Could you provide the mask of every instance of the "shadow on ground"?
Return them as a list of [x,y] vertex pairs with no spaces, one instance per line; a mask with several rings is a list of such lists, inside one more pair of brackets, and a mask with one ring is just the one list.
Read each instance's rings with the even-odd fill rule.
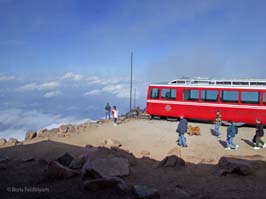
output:
[[[253,174],[248,176],[231,175],[223,176],[216,175],[217,165],[203,163],[199,164],[186,163],[186,167],[164,167],[158,168],[159,161],[147,157],[137,158],[128,152],[118,148],[93,147],[97,148],[101,157],[108,157],[112,156],[119,157],[123,157],[129,160],[130,166],[130,175],[122,178],[128,185],[144,185],[154,188],[158,190],[162,198],[172,199],[181,198],[261,198],[261,196],[266,195],[266,189],[265,180],[266,174],[264,171],[258,170]],[[133,194],[125,193],[115,189],[105,189],[98,191],[87,191],[83,189],[81,176],[77,176],[69,179],[57,180],[52,180],[48,179],[43,175],[47,165],[45,162],[53,161],[66,152],[75,157],[84,154],[88,151],[88,147],[82,147],[51,141],[42,141],[37,143],[0,149],[0,157],[8,157],[8,161],[4,163],[0,162],[0,192],[1,198],[52,198],[60,198],[99,199],[103,198],[114,199],[133,199],[137,197]],[[35,158],[31,161],[21,161],[31,157]],[[220,140],[220,144],[225,146],[225,142]],[[7,167],[1,166],[3,164]]]
[[254,147],[254,143],[249,140],[245,139],[242,138],[241,140],[243,141],[248,145],[252,147]]

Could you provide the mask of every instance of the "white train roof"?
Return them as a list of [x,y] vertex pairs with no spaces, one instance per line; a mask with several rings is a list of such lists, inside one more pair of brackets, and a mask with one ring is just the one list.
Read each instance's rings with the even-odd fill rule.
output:
[[218,79],[198,78],[184,79],[180,78],[182,79],[176,79],[169,82],[167,83],[170,84],[176,85],[174,84],[181,85],[207,85],[212,86],[210,85],[223,86],[243,86],[247,87],[251,86],[251,87],[255,86],[259,86],[266,87],[266,79]]

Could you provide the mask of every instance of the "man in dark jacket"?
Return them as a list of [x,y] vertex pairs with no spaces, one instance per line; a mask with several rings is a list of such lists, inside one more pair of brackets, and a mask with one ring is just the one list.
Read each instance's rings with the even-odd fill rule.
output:
[[105,119],[109,119],[110,120],[111,119],[110,114],[111,116],[111,107],[108,102],[105,107]]
[[183,147],[187,147],[185,135],[186,131],[187,133],[188,124],[186,119],[182,116],[180,116],[180,120],[178,125],[176,131],[179,135],[178,144],[179,145]]
[[261,140],[261,136],[262,137],[264,136],[264,132],[262,123],[261,123],[260,119],[256,119],[256,132],[254,136],[253,141],[255,141],[256,144],[254,148],[256,150],[260,149],[259,146],[260,142],[263,146],[261,147],[264,148],[266,147],[266,143],[265,143]]
[[237,129],[235,125],[234,125],[232,121],[229,121],[230,124],[227,129],[227,135],[226,146],[227,144],[226,150],[230,150],[231,148],[231,146],[235,149],[237,150],[239,147],[239,145],[236,145],[233,140],[235,136],[237,133]]

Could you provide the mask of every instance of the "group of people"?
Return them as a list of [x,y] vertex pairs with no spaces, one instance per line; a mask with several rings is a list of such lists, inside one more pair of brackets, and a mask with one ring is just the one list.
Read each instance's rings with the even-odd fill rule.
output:
[[[232,148],[237,150],[240,146],[234,143],[234,139],[236,135],[238,132],[238,130],[233,121],[229,121],[229,125],[227,128],[226,146],[225,150],[229,150]],[[185,134],[187,131],[188,127],[188,123],[184,116],[181,116],[180,119],[179,123],[177,127],[176,131],[179,135],[179,139],[177,140],[177,144],[183,147],[187,147],[186,138],[185,139]],[[264,135],[264,133],[263,126],[259,118],[257,118],[256,121],[256,131],[252,141],[255,144],[254,149],[256,150],[260,149],[259,145],[261,144],[263,149],[264,148],[266,147],[266,143],[261,140],[261,137],[265,136]],[[222,123],[222,117],[220,111],[218,110],[216,114],[215,124],[214,128],[214,132],[213,134],[219,138],[221,137],[220,127]]]
[[111,114],[112,112],[112,117],[114,122],[114,126],[117,126],[118,112],[118,108],[115,106],[114,105],[112,109],[109,103],[107,103],[105,107],[105,119],[108,120],[106,119],[110,120],[111,118]]

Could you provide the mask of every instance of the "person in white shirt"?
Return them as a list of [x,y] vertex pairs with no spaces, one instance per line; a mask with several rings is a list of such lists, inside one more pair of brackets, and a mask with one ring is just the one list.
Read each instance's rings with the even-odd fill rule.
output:
[[114,120],[114,126],[117,126],[118,112],[118,108],[115,106],[113,106],[112,113]]

